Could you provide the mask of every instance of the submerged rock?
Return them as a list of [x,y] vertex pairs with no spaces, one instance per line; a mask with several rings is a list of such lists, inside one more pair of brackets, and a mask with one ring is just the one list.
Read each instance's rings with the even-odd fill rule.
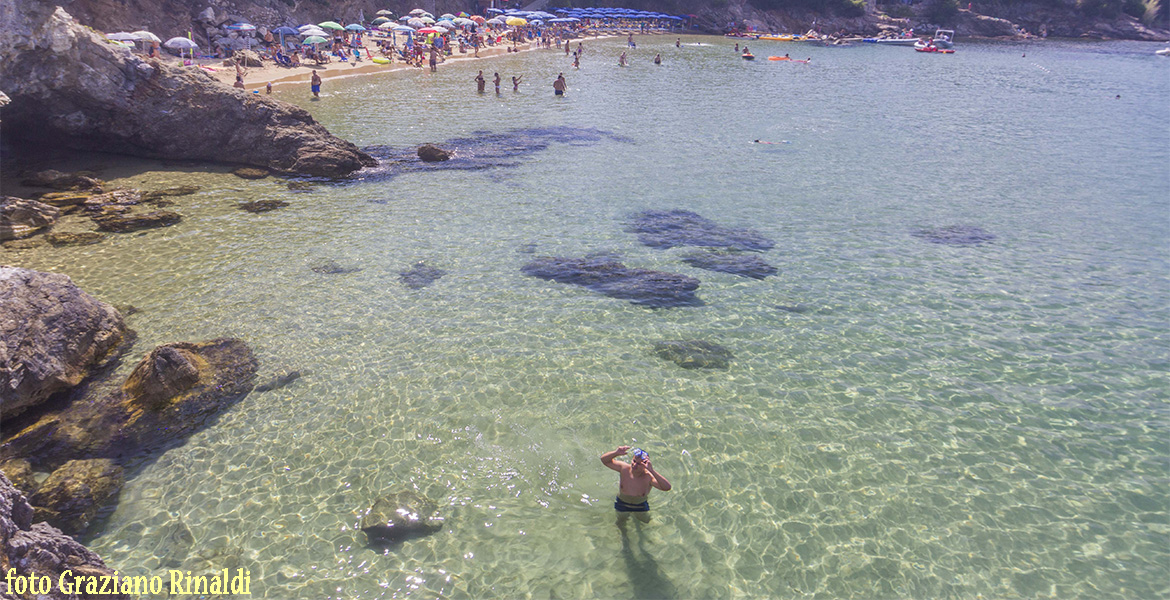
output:
[[126,233],[145,229],[165,227],[178,223],[181,219],[181,215],[172,211],[161,210],[143,214],[103,214],[92,218],[100,231],[106,231],[118,233]]
[[400,281],[408,287],[414,289],[420,289],[428,286],[442,277],[447,273],[444,270],[429,266],[422,262],[418,262],[411,269],[400,273]]
[[362,269],[358,267],[343,267],[331,259],[309,267],[312,271],[321,274],[346,274],[361,271]]
[[74,173],[66,173],[54,170],[46,170],[34,173],[21,181],[21,185],[32,187],[44,187],[61,190],[101,190],[102,181],[84,174]]
[[54,246],[66,246],[89,245],[98,243],[105,239],[105,235],[95,232],[51,232],[45,235],[47,241]]
[[239,206],[242,210],[253,213],[260,213],[275,210],[289,205],[288,202],[281,200],[273,200],[261,200],[243,203]]
[[361,520],[360,527],[367,536],[370,545],[377,546],[389,544],[439,531],[443,528],[444,519],[439,514],[435,503],[410,489],[378,498]]
[[255,388],[255,392],[264,392],[279,389],[288,385],[302,376],[302,373],[298,370],[290,370],[273,376],[270,380],[263,384],[259,385]]
[[171,522],[162,527],[154,551],[154,555],[159,557],[161,566],[169,568],[179,568],[187,558],[195,544],[195,539],[188,526],[180,519]]
[[59,208],[34,200],[28,200],[3,195],[0,199],[0,241],[20,239],[34,235],[53,226],[60,216],[61,212]]
[[661,358],[675,363],[681,367],[691,369],[699,368],[728,369],[734,356],[729,350],[717,344],[701,340],[668,340],[655,343],[654,353]]
[[692,246],[721,247],[735,250],[766,251],[774,247],[774,242],[753,229],[747,228],[730,228],[720,225],[693,212],[682,210],[648,210],[636,215],[629,231],[638,234],[639,241],[646,246],[663,249],[679,246]]
[[755,254],[747,254],[731,252],[715,252],[707,251],[687,255],[682,260],[689,265],[706,270],[729,273],[756,279],[763,279],[777,273],[777,269]]
[[996,239],[996,236],[978,227],[957,225],[919,229],[912,232],[913,236],[932,243],[958,246],[979,245]]
[[116,358],[130,335],[120,314],[111,306],[94,298],[76,286],[68,276],[0,266],[0,419],[8,418],[42,402],[54,394],[76,386],[91,373]]
[[36,520],[42,520],[70,535],[78,535],[84,532],[97,514],[118,496],[124,482],[123,468],[110,459],[71,460],[52,472],[29,500],[34,507]]
[[91,191],[80,191],[52,192],[38,196],[37,200],[46,204],[60,208],[69,208],[78,206],[83,204],[93,195],[98,192]]
[[248,167],[240,167],[232,170],[232,174],[244,179],[255,180],[267,178],[270,174],[268,169]]
[[425,144],[418,147],[417,152],[419,159],[425,162],[440,162],[449,160],[451,157],[451,153],[432,144]]
[[157,347],[139,362],[121,388],[100,397],[80,398],[58,409],[40,414],[34,422],[17,431],[3,431],[0,459],[26,458],[38,466],[56,467],[70,460],[82,458],[123,458],[143,452],[160,451],[184,439],[252,390],[257,367],[256,359],[246,344],[238,339],[225,338],[199,343],[176,342]]
[[525,274],[547,280],[580,285],[614,298],[627,299],[638,305],[660,308],[701,305],[701,301],[694,295],[700,284],[699,280],[684,275],[643,269],[630,268],[619,262],[603,259],[543,257],[524,265],[521,269]]
[[313,182],[309,181],[290,181],[287,183],[287,187],[290,191],[299,192],[303,192],[312,191],[315,186]]
[[26,497],[30,497],[36,490],[38,486],[31,464],[28,460],[22,459],[15,459],[0,463],[0,472],[7,476],[14,486],[23,493]]
[[544,150],[554,143],[577,145],[593,144],[606,139],[629,141],[610,133],[594,129],[565,127],[545,128],[532,128],[503,132],[475,131],[470,137],[449,139],[438,144],[448,155],[448,159],[437,162],[427,162],[420,157],[418,148],[394,148],[386,146],[374,146],[363,149],[377,158],[378,164],[362,170],[353,175],[353,179],[361,181],[389,178],[405,173],[440,170],[477,170],[518,166],[522,159]]
[[158,190],[154,190],[141,193],[141,198],[143,202],[155,202],[166,197],[174,197],[190,195],[195,193],[201,190],[201,186],[193,185],[182,185]]
[[337,177],[374,164],[374,160],[350,143],[333,136],[305,110],[269,96],[247,93],[219,82],[202,70],[167,61],[145,58],[108,43],[101,34],[76,22],[65,10],[46,0],[1,0],[5,35],[0,40],[0,79],[10,100],[0,125],[8,143],[41,144],[154,158],[191,159],[252,165],[284,172]]

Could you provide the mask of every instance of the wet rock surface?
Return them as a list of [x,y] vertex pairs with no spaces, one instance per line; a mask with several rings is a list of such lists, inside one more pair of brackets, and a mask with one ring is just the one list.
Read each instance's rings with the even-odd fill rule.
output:
[[681,367],[691,369],[728,369],[734,356],[730,351],[718,344],[701,340],[666,340],[655,343],[653,351],[658,357],[675,363]]
[[240,204],[240,208],[245,211],[253,213],[260,213],[275,210],[289,205],[288,202],[281,200],[259,200]]
[[521,268],[525,274],[542,279],[583,286],[611,297],[630,300],[635,304],[656,308],[702,305],[702,301],[694,295],[700,284],[699,280],[684,275],[629,267],[621,263],[603,258],[578,258],[544,257],[535,259]]
[[579,146],[595,144],[605,140],[629,141],[625,138],[596,129],[563,127],[521,129],[505,132],[476,131],[470,137],[450,139],[436,144],[449,152],[449,159],[438,162],[426,162],[420,157],[418,148],[395,148],[388,146],[374,146],[363,149],[377,159],[379,164],[354,173],[352,178],[358,180],[385,179],[406,173],[437,170],[478,170],[518,166],[526,158],[538,152],[546,150],[554,143]]
[[707,251],[688,254],[682,260],[692,266],[707,270],[728,273],[756,279],[762,279],[777,274],[777,268],[769,264],[756,254],[748,254],[733,252],[718,252]]
[[52,473],[39,487],[29,501],[34,507],[36,521],[44,521],[71,535],[78,535],[85,532],[98,513],[117,497],[125,481],[123,468],[110,459],[68,461]]
[[399,279],[403,284],[412,289],[420,289],[429,286],[446,274],[444,270],[427,265],[423,262],[418,262],[410,270],[399,273]]
[[29,200],[3,195],[0,199],[0,241],[12,240],[25,238],[47,230],[55,224],[62,213],[59,208],[34,200]]
[[155,202],[163,198],[184,196],[194,194],[201,190],[201,186],[193,185],[183,185],[157,190],[146,191],[141,193],[142,202]]
[[38,487],[38,485],[30,461],[23,459],[14,459],[0,463],[0,473],[3,473],[20,492],[27,497],[31,497]]
[[270,174],[267,169],[248,167],[242,167],[232,170],[232,174],[244,179],[255,180],[267,178]]
[[682,210],[649,210],[639,213],[634,217],[629,231],[637,234],[640,242],[647,246],[664,249],[680,246],[718,247],[744,251],[765,251],[771,249],[776,243],[751,228],[731,228],[720,225],[693,212]]
[[43,187],[60,190],[85,190],[98,189],[102,188],[102,182],[94,177],[80,173],[68,173],[50,169],[33,173],[24,178],[21,182],[22,185],[30,187]]
[[452,153],[432,144],[425,144],[418,147],[417,152],[419,159],[425,162],[440,162],[449,160]]
[[440,531],[443,527],[444,519],[438,512],[436,503],[412,490],[404,490],[378,498],[362,518],[359,526],[367,536],[370,546],[383,546]]
[[70,460],[90,458],[110,458],[118,460],[144,453],[159,452],[181,441],[246,395],[254,385],[257,362],[250,348],[239,339],[224,338],[200,343],[177,342],[157,347],[140,361],[121,388],[101,396],[80,397],[55,410],[42,412],[30,423],[15,431],[6,429],[0,442],[0,461],[16,458],[28,459],[38,468],[53,469]]
[[76,286],[68,276],[12,267],[0,267],[0,376],[0,419],[13,416],[48,399],[52,395],[76,386],[91,373],[117,357],[130,335],[120,314],[111,306],[94,298]]
[[978,227],[961,225],[951,225],[942,227],[917,229],[912,232],[912,236],[932,243],[956,246],[969,246],[983,244],[995,240],[996,236]]

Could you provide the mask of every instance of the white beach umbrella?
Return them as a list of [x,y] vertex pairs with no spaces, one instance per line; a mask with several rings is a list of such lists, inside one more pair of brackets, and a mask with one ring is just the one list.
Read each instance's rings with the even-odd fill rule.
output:
[[429,14],[426,11],[420,8],[417,8],[410,11],[409,15],[413,16],[417,16],[425,14]]
[[163,41],[159,37],[152,33],[148,31],[140,30],[142,31],[137,31],[132,34],[136,39],[142,41],[159,42]]
[[140,38],[131,33],[125,32],[117,32],[106,35],[108,39],[119,41],[136,41]]
[[331,37],[331,35],[323,30],[319,29],[309,29],[300,33],[301,36],[306,37],[316,36],[323,37]]
[[308,29],[320,29],[318,28],[320,27],[315,24],[306,24],[297,28],[299,32],[300,31],[303,32]]
[[197,49],[198,45],[191,40],[185,37],[174,37],[163,43],[164,46],[169,48],[183,50],[190,50]]
[[445,13],[440,16],[440,20],[441,19],[453,20],[455,17],[455,15],[449,13]]
[[426,26],[427,24],[426,22],[417,18],[413,18],[407,21],[407,25],[416,29],[418,29]]

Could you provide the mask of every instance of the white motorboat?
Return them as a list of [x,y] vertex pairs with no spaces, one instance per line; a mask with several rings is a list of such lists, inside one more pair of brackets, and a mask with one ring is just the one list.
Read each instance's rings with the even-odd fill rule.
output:
[[931,46],[941,49],[949,49],[953,48],[954,30],[938,29],[932,39],[924,41],[922,40],[917,41],[914,45],[916,49],[922,49]]
[[1155,52],[1156,55],[1165,56],[1170,56],[1170,47],[1167,48],[1163,49],[1162,49]]

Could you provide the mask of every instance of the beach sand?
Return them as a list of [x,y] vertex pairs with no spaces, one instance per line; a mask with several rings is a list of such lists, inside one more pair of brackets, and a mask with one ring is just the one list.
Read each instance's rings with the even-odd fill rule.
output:
[[[260,90],[262,94],[268,82],[275,86],[296,84],[308,86],[312,72],[316,71],[323,80],[411,69],[420,70],[430,69],[425,62],[421,69],[396,60],[389,64],[377,64],[364,57],[362,62],[332,62],[322,65],[309,64],[293,68],[283,67],[267,61],[262,67],[252,67],[245,69],[244,80],[246,91]],[[455,53],[439,64],[439,68],[457,61],[485,59],[509,54],[506,45],[481,48],[477,58],[474,53]],[[229,86],[235,83],[235,67],[222,66],[222,61],[217,60],[202,65],[212,76]],[[520,52],[542,49],[537,41],[516,45]],[[570,43],[616,37],[616,34],[571,39]],[[552,51],[564,52],[553,46]]]

